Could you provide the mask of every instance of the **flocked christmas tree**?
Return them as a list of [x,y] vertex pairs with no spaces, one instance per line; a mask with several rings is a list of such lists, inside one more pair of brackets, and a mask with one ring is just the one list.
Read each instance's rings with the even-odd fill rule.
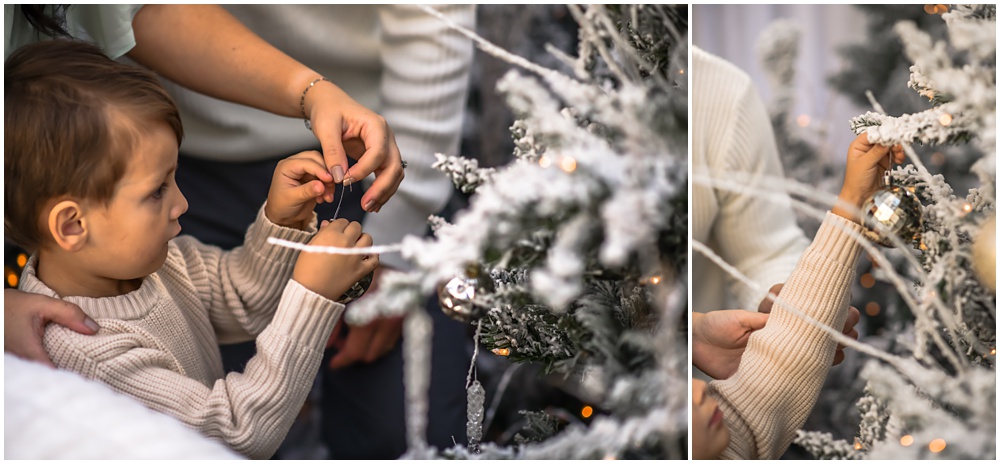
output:
[[[383,250],[399,250],[416,268],[384,279],[380,293],[359,301],[347,317],[349,322],[362,323],[380,314],[404,315],[404,379],[406,391],[408,453],[409,458],[682,458],[686,456],[688,369],[686,338],[687,162],[686,8],[661,6],[569,7],[579,26],[579,49],[576,58],[551,50],[574,71],[568,74],[545,68],[506,52],[453,24],[486,52],[514,63],[528,74],[510,72],[498,85],[518,119],[512,128],[516,161],[499,168],[482,169],[471,159],[440,156],[436,167],[451,176],[458,190],[473,194],[468,208],[457,214],[453,224],[431,217],[435,239],[408,238]],[[589,424],[566,423],[543,412],[527,412],[528,426],[513,446],[481,443],[485,393],[469,368],[468,445],[435,451],[425,441],[431,326],[421,304],[426,295],[437,293],[446,313],[475,325],[479,346],[507,356],[511,360],[543,363],[547,371],[562,373],[597,409]]]
[[[859,344],[854,347],[874,357],[860,373],[867,386],[857,403],[862,421],[853,441],[835,440],[827,433],[802,432],[796,442],[821,458],[963,459],[994,459],[996,444],[995,357],[996,353],[995,246],[995,74],[996,34],[995,5],[957,6],[939,17],[947,28],[939,41],[909,21],[899,21],[892,29],[911,63],[908,87],[925,99],[925,109],[910,109],[899,117],[883,113],[873,91],[868,97],[877,109],[850,121],[857,134],[865,130],[872,141],[887,144],[903,143],[911,163],[893,170],[891,179],[897,193],[887,194],[870,212],[870,218],[887,223],[908,195],[917,198],[923,206],[902,223],[913,231],[898,235],[874,225],[870,227],[897,247],[889,252],[868,251],[880,265],[876,274],[898,293],[904,317],[880,336],[891,339],[888,352]],[[940,169],[946,166],[968,166],[974,180],[965,194],[956,194],[949,182],[949,174],[963,185],[969,183],[965,171]],[[931,161],[946,175],[930,173],[912,146],[934,147]],[[893,108],[902,107],[892,96]],[[897,95],[882,88],[882,94]]]

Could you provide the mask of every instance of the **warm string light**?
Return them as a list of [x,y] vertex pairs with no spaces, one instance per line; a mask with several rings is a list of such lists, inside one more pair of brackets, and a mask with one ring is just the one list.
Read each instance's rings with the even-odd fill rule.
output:
[[875,317],[879,314],[881,309],[879,304],[876,302],[870,302],[865,305],[865,313],[869,316]]
[[510,348],[495,348],[491,351],[495,354],[499,356],[505,356],[503,357],[509,356],[510,352]]
[[651,277],[640,279],[639,283],[644,284],[650,284],[654,285],[658,284],[662,281],[662,277],[660,276],[651,276]]
[[549,157],[545,156],[541,156],[539,159],[539,164],[542,168],[546,168],[550,166],[552,162],[552,161]]
[[575,171],[576,167],[577,167],[577,163],[575,159],[570,157],[564,157],[560,162],[560,166],[562,170],[568,173]]
[[5,266],[5,277],[8,284],[12,287],[17,287],[18,283],[18,274],[13,271],[9,268]]
[[685,70],[683,69],[681,69],[677,72],[682,75],[685,74]]
[[930,160],[933,165],[940,166],[946,163],[946,158],[943,153],[938,151],[939,152],[934,152],[931,156]]
[[968,213],[972,211],[972,205],[968,203],[965,203],[962,208],[963,212]]
[[25,267],[28,257],[27,255],[22,253],[17,256],[17,265],[22,268]]
[[934,15],[935,14],[941,14],[945,13],[949,11],[949,6],[942,4],[925,4],[924,9],[925,13]]
[[945,440],[939,438],[931,441],[928,446],[931,452],[938,453],[944,450],[946,446]]
[[593,412],[593,407],[592,407],[588,405],[582,408],[581,413],[581,417],[586,418],[588,418],[592,416]]
[[811,124],[811,120],[809,116],[805,114],[801,114],[796,118],[796,122],[798,126],[803,127],[807,127]]
[[941,115],[939,119],[939,123],[943,126],[949,126],[952,122],[953,121],[953,117],[949,114],[946,113]]
[[875,284],[876,280],[873,275],[869,273],[864,273],[860,279],[860,283],[864,288],[868,289],[872,288]]
[[861,442],[858,437],[855,437],[854,440],[854,444],[853,446],[855,450],[861,450],[863,447]]
[[914,442],[914,437],[911,435],[905,435],[900,438],[900,444],[905,447],[911,446]]
[[991,350],[990,354],[994,356],[996,355],[996,348],[995,348],[991,349]]

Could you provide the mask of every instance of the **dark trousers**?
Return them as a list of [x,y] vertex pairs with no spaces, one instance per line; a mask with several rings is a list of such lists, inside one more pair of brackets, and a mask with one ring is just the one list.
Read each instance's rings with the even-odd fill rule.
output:
[[[402,375],[402,343],[398,343],[390,353],[372,363],[359,363],[332,372],[326,365],[335,352],[329,349],[320,368],[321,388],[321,438],[332,459],[396,459],[406,450],[404,397]],[[189,202],[189,210],[180,219],[184,234],[192,235],[204,242],[228,249],[241,245],[247,228],[254,220],[266,197],[275,166],[280,159],[245,163],[213,162],[182,155],[179,160],[177,183]],[[434,325],[428,432],[428,443],[441,449],[466,442],[465,425],[466,420],[465,377],[470,363],[472,347],[467,325],[450,319],[441,312],[436,297],[427,300],[426,310],[430,312]],[[256,349],[252,343],[220,346],[227,372],[241,371]],[[366,213],[359,207],[363,189],[359,185],[346,191],[338,216],[360,222]],[[316,210],[320,220],[332,218],[339,198],[334,203],[318,205]]]

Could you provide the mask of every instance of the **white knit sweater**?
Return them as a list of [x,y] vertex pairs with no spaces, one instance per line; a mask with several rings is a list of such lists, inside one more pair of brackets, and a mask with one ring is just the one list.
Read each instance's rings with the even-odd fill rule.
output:
[[[457,154],[468,87],[472,52],[472,42],[414,5],[247,5],[225,5],[226,9],[266,41],[337,84],[355,100],[384,117],[392,129],[403,159],[408,162],[405,178],[396,193],[377,214],[367,214],[363,226],[377,244],[398,243],[406,235],[422,236],[427,228],[427,217],[442,210],[454,188],[444,174],[431,168],[435,153]],[[304,127],[302,119],[283,117],[201,95],[169,82],[164,82],[180,108],[186,136],[180,151],[187,155],[216,160],[247,161],[284,157],[306,149],[319,148],[314,135]],[[474,5],[440,5],[434,7],[455,22],[471,29],[476,25]],[[398,254],[382,254],[380,264],[402,269],[410,267]]]
[[833,337],[793,314],[787,307],[795,308],[816,320],[821,324],[839,331],[845,323],[848,313],[851,286],[861,248],[855,237],[860,237],[861,226],[831,213],[827,213],[826,219],[782,289],[779,302],[774,304],[765,327],[751,335],[737,371],[729,379],[710,382],[708,392],[719,400],[719,405],[731,434],[729,445],[721,456],[726,459],[778,459],[790,445],[797,430],[804,424],[816,401],[833,360],[836,344]]
[[[722,270],[697,252],[692,257],[692,299],[694,311],[739,308],[755,310],[771,286],[785,281],[808,242],[797,225],[787,196],[780,197],[777,201],[692,182],[691,219],[691,238],[704,243],[763,288],[764,292],[756,292],[728,278]],[[750,186],[764,182],[761,176],[783,176],[768,115],[749,77],[734,65],[693,46],[691,68],[692,142],[691,163],[693,176],[725,176],[729,172],[749,173],[754,176],[745,183]]]
[[[167,260],[161,269],[144,279],[139,289],[121,296],[102,298],[66,297],[62,299],[77,304],[102,327],[95,336],[82,335],[56,324],[48,325],[43,339],[46,351],[58,367],[78,372],[85,378],[98,380],[156,410],[171,415],[183,423],[249,457],[269,458],[281,443],[310,390],[323,353],[324,344],[345,307],[312,292],[290,279],[298,252],[266,243],[270,236],[304,243],[315,231],[315,216],[307,232],[273,225],[260,209],[256,222],[248,230],[245,244],[227,253],[183,235],[170,242]],[[255,339],[258,354],[248,362],[243,373],[224,374],[218,344]],[[34,255],[23,272],[21,291],[60,297],[36,277]]]

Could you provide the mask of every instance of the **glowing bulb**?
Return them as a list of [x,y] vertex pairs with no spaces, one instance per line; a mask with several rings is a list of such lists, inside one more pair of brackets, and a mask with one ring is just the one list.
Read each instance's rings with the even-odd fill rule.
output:
[[856,437],[855,437],[853,446],[855,450],[861,450],[862,448],[862,444],[858,438]]
[[876,302],[870,302],[866,304],[865,309],[866,314],[873,317],[878,315],[880,311],[880,305]]
[[905,447],[910,446],[913,444],[914,440],[913,436],[909,435],[905,435],[900,438],[900,444]]
[[991,350],[990,354],[995,356],[996,354],[996,348],[995,348],[991,349]]
[[936,14],[937,10],[937,5],[931,4],[925,4],[924,9],[925,13],[930,14]]
[[560,165],[561,169],[567,172],[572,172],[577,168],[577,163],[575,159],[570,157],[565,157],[561,160]]
[[507,348],[496,348],[492,350],[493,353],[500,356],[509,356],[510,352],[511,351]]
[[921,241],[919,245],[920,250],[925,251],[928,249],[928,248],[925,243]]
[[944,164],[946,160],[945,155],[941,152],[934,152],[931,156],[931,160],[932,164],[939,166]]
[[936,453],[940,452],[944,450],[946,446],[945,440],[938,438],[939,439],[932,440],[929,444],[929,448],[931,452]]
[[7,272],[7,283],[12,287],[17,287],[18,283],[18,277],[15,273],[11,272]]
[[551,159],[546,156],[543,156],[539,158],[539,165],[544,168],[546,168],[550,166],[552,162]]
[[588,418],[592,416],[593,412],[593,408],[590,406],[584,406],[581,411],[581,416],[584,418]]
[[17,262],[18,266],[23,268],[26,264],[28,258],[27,255],[23,254],[19,254],[17,258]]
[[962,208],[965,213],[968,213],[972,211],[972,205],[967,203],[963,205],[963,208]]
[[936,13],[942,14],[947,12],[949,11],[949,7],[947,5],[943,4],[936,4],[935,7]]
[[804,114],[797,116],[796,121],[797,125],[801,127],[806,127],[810,125],[811,120],[809,116],[805,114]]
[[866,273],[861,276],[860,280],[860,284],[865,288],[872,288],[875,284],[876,281],[873,275],[869,273]]
[[685,72],[685,70],[684,69],[680,69],[678,72],[683,75]]
[[939,121],[941,125],[945,126],[949,126],[952,122],[953,121],[953,117],[949,114],[945,113],[940,116]]

